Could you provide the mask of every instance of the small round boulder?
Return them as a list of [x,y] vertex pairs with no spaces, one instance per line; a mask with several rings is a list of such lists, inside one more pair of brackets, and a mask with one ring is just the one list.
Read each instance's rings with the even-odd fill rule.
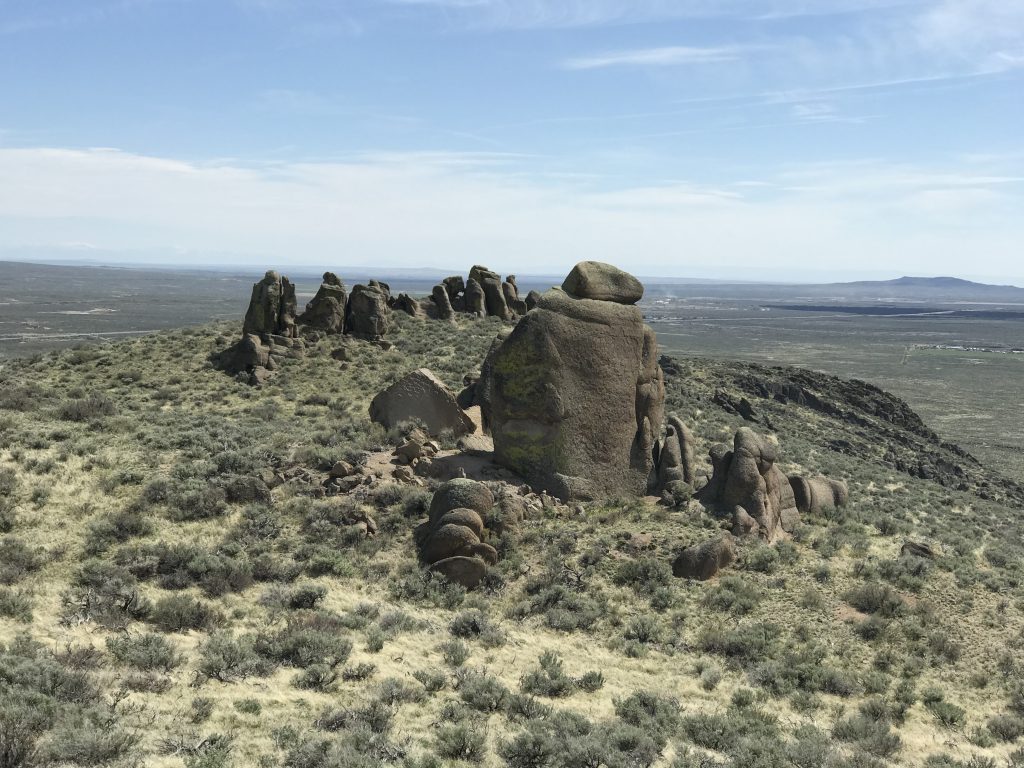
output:
[[425,542],[421,553],[424,561],[428,563],[455,556],[472,554],[473,547],[480,543],[479,539],[473,531],[465,526],[448,524],[440,527],[429,536]]
[[460,585],[469,590],[477,587],[487,574],[487,564],[482,560],[475,557],[456,556],[440,560],[431,565],[429,570],[433,573],[440,574],[450,581]]
[[442,527],[449,524],[463,526],[470,529],[479,538],[483,539],[484,524],[480,514],[474,510],[466,508],[461,508],[450,511],[444,514],[438,522],[438,526]]
[[482,516],[487,514],[494,505],[494,498],[487,486],[479,482],[465,478],[456,478],[441,485],[435,493],[431,501],[429,512],[429,517],[432,523],[436,522],[446,513],[456,509],[472,509]]

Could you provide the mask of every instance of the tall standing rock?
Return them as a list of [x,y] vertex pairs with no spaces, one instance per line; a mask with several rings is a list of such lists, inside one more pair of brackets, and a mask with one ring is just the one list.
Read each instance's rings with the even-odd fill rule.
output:
[[305,311],[297,320],[300,324],[332,334],[340,334],[344,332],[345,315],[347,300],[347,293],[343,283],[333,272],[325,272],[320,286],[315,296],[306,306]]
[[499,273],[493,271],[486,267],[479,265],[475,265],[471,268],[468,278],[482,285],[485,279],[492,279],[497,280],[500,284],[501,280]]
[[486,311],[489,316],[497,317],[504,321],[510,321],[512,316],[503,294],[500,280],[496,278],[485,277],[481,284],[484,294]]
[[254,334],[270,334],[290,338],[297,337],[296,320],[296,304],[295,287],[287,278],[280,275],[273,269],[265,273],[264,278],[253,286],[252,294],[243,325],[243,335]]
[[644,323],[640,310],[624,301],[576,299],[555,288],[539,298],[535,310],[524,316],[503,342],[493,347],[482,369],[480,392],[485,421],[494,436],[495,460],[529,480],[534,485],[562,498],[597,498],[621,494],[644,495],[652,475],[654,442],[663,420],[664,389],[654,333]]
[[736,432],[732,452],[720,446],[712,450],[713,477],[700,494],[700,500],[720,505],[733,513],[735,531],[745,533],[756,533],[765,540],[773,541],[785,531],[792,530],[799,520],[799,512],[790,480],[775,464],[777,460],[777,447],[745,426]]
[[472,277],[467,281],[464,295],[465,307],[465,311],[478,317],[484,317],[486,314],[484,292],[479,282]]
[[437,315],[438,319],[448,321],[454,321],[454,313],[449,294],[444,285],[435,285],[432,291],[431,297],[436,307]]
[[346,332],[358,338],[373,341],[383,338],[391,329],[391,320],[387,293],[378,285],[360,285],[354,286],[348,302],[345,326]]
[[449,296],[449,300],[453,302],[458,297],[466,291],[466,283],[463,277],[459,275],[446,277],[442,282],[444,287]]

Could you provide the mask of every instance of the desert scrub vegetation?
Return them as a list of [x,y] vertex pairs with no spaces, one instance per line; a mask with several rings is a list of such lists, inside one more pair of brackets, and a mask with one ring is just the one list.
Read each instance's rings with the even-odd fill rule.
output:
[[[669,566],[677,549],[720,533],[721,525],[683,488],[668,508],[636,500],[610,500],[546,510],[496,541],[502,560],[474,594],[428,575],[416,561],[411,531],[426,515],[432,488],[382,484],[350,497],[317,499],[314,486],[294,478],[272,488],[260,478],[291,468],[322,474],[340,460],[359,465],[390,440],[366,415],[373,394],[410,370],[427,365],[454,390],[478,367],[500,324],[462,320],[458,328],[400,317],[392,350],[351,342],[342,361],[330,357],[339,342],[321,341],[257,391],[211,369],[207,355],[235,340],[237,324],[218,324],[6,363],[0,376],[0,741],[16,765],[280,766],[284,768],[466,765],[528,767],[749,766],[1012,765],[1024,738],[1024,668],[1010,652],[1024,637],[1024,545],[1018,510],[834,450],[842,424],[797,407],[764,403],[791,468],[846,477],[853,502],[827,519],[806,519],[790,540],[770,545],[744,542],[736,565],[706,584],[675,579]],[[695,428],[703,471],[709,445],[728,439],[742,421],[712,406],[707,394],[729,365],[688,359],[685,374],[667,378],[669,406]],[[935,557],[923,558],[900,550],[907,536],[934,543]]]

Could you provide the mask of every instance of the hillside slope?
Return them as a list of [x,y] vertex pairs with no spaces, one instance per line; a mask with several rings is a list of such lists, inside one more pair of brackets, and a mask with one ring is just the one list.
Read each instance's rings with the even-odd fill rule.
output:
[[[453,388],[478,366],[500,325],[495,321],[461,321],[458,327],[401,318],[393,350],[352,342],[339,362],[328,340],[288,364],[262,389],[251,389],[210,368],[208,355],[233,341],[235,326],[206,326],[7,364],[0,373],[0,738],[7,765],[338,766],[477,764],[488,766],[731,766],[1021,765],[1016,743],[1024,731],[1024,688],[1015,647],[1022,638],[1020,488],[936,437],[905,404],[872,387],[798,370],[687,359],[665,360],[669,406],[694,428],[702,454],[746,423],[778,440],[783,468],[843,477],[851,488],[851,505],[835,518],[806,520],[791,540],[771,547],[744,541],[739,564],[706,584],[673,578],[669,565],[677,549],[717,534],[721,525],[694,500],[672,508],[641,499],[549,507],[494,542],[503,556],[484,589],[471,594],[425,577],[415,558],[411,532],[424,514],[430,489],[379,481],[346,497],[316,499],[317,480],[339,459],[358,462],[390,440],[365,414],[372,395],[410,370],[426,365]],[[294,480],[266,495],[250,480],[269,468],[290,470]],[[930,542],[934,558],[900,553],[906,540]]]

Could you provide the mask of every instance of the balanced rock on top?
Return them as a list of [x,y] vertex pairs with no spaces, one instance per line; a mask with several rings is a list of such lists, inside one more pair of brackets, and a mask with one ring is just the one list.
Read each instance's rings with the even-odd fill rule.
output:
[[581,298],[615,302],[628,305],[637,303],[642,298],[644,289],[639,280],[632,275],[612,265],[593,261],[584,261],[576,265],[563,282],[562,289],[567,293],[577,298]]
[[524,477],[536,488],[564,499],[646,494],[653,467],[653,447],[663,420],[664,384],[658,363],[655,333],[644,324],[641,311],[620,301],[577,298],[554,288],[538,298],[535,309],[524,316],[504,341],[493,346],[483,367],[479,391],[485,424],[493,434],[496,462]]

